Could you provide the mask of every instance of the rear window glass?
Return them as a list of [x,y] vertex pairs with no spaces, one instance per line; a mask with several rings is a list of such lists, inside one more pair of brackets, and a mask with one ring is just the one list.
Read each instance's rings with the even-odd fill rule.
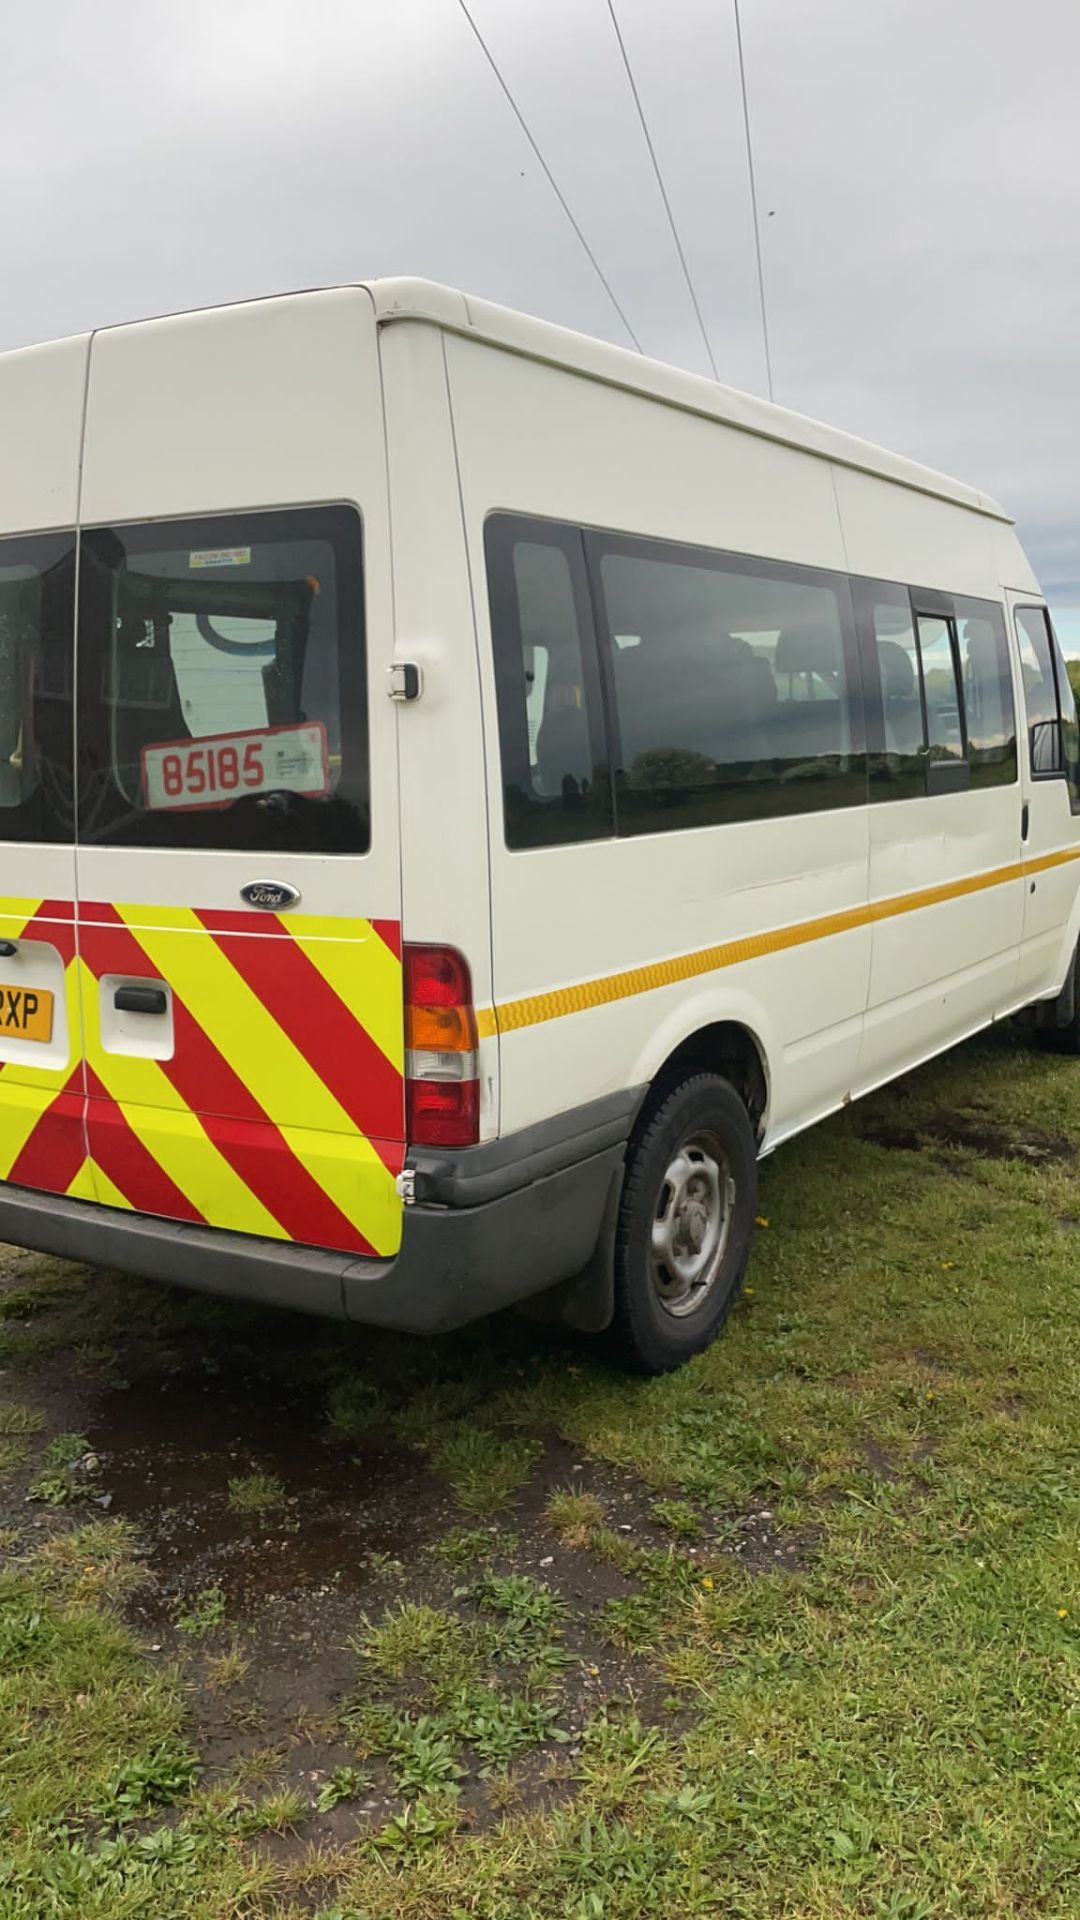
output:
[[362,852],[370,843],[360,521],[351,509],[334,507],[92,530],[84,536],[80,596],[80,838],[122,844],[335,852]]
[[72,758],[72,645],[74,618],[74,537],[71,532],[0,540],[0,841],[71,841],[74,836]]

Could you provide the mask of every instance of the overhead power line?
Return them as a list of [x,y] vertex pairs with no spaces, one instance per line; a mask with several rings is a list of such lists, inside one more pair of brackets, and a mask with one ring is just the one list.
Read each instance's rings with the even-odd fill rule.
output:
[[714,378],[718,378],[718,371],[712,347],[663,177],[658,158],[650,133],[644,109],[615,11],[613,0],[607,0],[608,9],[658,188],[709,364]]
[[636,350],[642,352],[641,344],[556,180],[499,67],[465,0],[457,1],[533,153],[619,318]]
[[757,274],[767,387],[769,401],[774,399],[773,381],[764,278],[760,222],[758,209],[744,53],[739,6],[739,0],[733,1],[739,72],[746,146],[751,206],[756,256]]

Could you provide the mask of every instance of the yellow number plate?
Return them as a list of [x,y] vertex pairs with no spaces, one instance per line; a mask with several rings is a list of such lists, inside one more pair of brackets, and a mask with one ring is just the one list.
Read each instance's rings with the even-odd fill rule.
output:
[[50,990],[8,986],[0,982],[0,1039],[15,1038],[48,1043],[52,1035],[54,994]]

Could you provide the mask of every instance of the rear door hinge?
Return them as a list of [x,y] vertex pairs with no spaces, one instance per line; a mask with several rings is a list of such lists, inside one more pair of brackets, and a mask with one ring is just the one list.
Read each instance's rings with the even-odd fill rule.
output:
[[389,677],[388,696],[395,701],[405,703],[419,700],[423,690],[423,671],[419,663],[408,661],[394,662],[387,670]]

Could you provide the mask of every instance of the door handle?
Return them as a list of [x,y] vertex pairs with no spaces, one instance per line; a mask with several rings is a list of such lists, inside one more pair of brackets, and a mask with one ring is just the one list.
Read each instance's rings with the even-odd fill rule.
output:
[[114,1007],[120,1011],[154,1015],[161,1015],[167,1011],[167,996],[165,990],[157,987],[122,986],[115,989],[114,996]]
[[1027,841],[1029,833],[1030,815],[1029,803],[1025,801],[1022,806],[1021,819],[1021,838],[1023,842]]
[[14,956],[18,950],[15,942],[6,939],[0,941],[0,957],[6,958]]

